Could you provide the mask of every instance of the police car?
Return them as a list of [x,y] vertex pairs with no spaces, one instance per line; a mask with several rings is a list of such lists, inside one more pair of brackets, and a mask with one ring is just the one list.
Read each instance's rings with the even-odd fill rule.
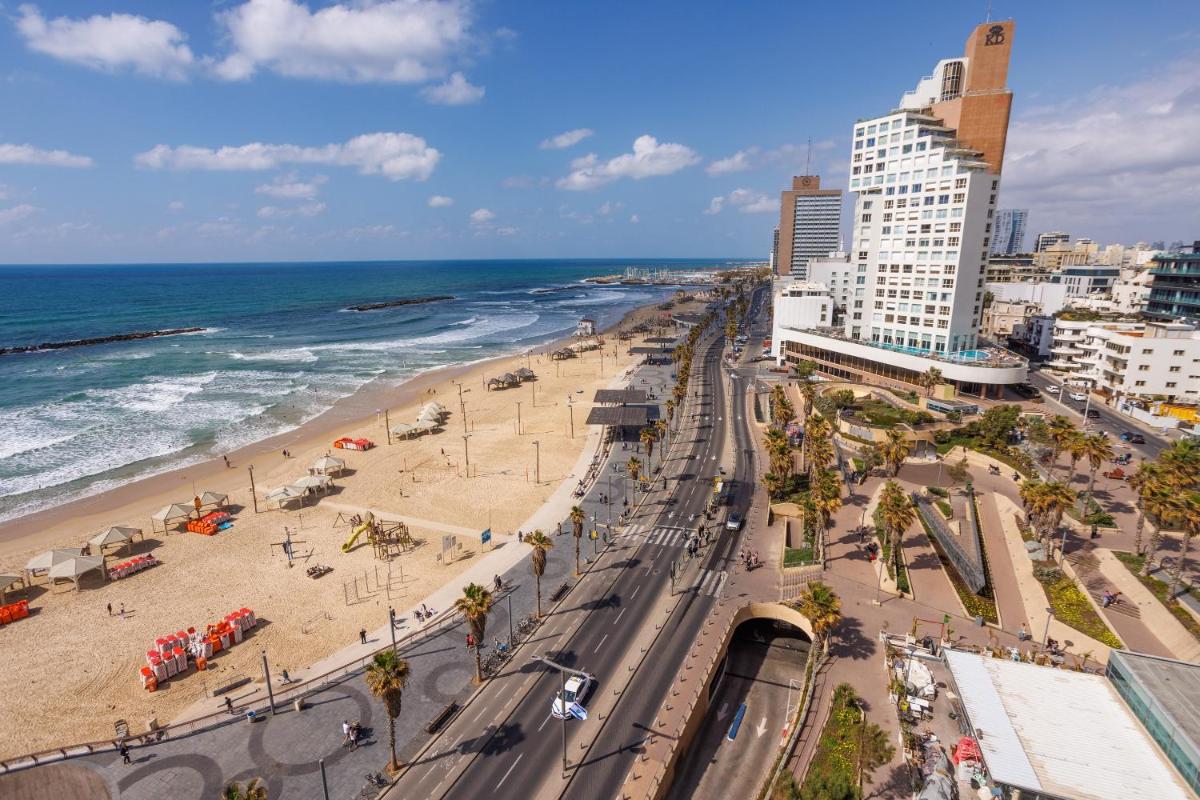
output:
[[586,709],[581,705],[592,685],[593,680],[591,676],[583,673],[574,673],[566,680],[563,691],[556,692],[552,704],[551,713],[555,718],[562,719],[573,717],[586,718]]

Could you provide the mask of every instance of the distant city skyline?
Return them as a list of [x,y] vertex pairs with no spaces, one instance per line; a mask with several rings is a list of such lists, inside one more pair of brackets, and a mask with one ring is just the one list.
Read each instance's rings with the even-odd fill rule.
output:
[[[780,195],[799,174],[820,174],[823,187],[847,190],[847,132],[863,112],[888,113],[900,97],[878,73],[925,74],[945,43],[982,20],[983,8],[961,6],[926,17],[883,3],[869,13],[890,34],[870,39],[840,70],[826,68],[855,36],[847,11],[771,5],[747,14],[733,5],[577,6],[569,18],[551,19],[535,4],[483,5],[470,0],[352,3],[238,0],[216,6],[107,0],[104,4],[63,1],[12,6],[0,23],[0,101],[9,112],[0,126],[0,262],[134,262],[314,259],[721,256],[767,258]],[[992,4],[992,19],[1016,18],[1020,45],[1009,83],[1016,95],[999,201],[1002,207],[1027,209],[1037,231],[1068,230],[1099,242],[1192,241],[1200,227],[1189,193],[1200,165],[1200,41],[1189,3],[1159,3],[1128,16],[1117,2],[1093,3],[1084,17],[1069,8],[1012,1]],[[1064,28],[1081,38],[1122,41],[1122,47],[1084,53],[1060,47]]]

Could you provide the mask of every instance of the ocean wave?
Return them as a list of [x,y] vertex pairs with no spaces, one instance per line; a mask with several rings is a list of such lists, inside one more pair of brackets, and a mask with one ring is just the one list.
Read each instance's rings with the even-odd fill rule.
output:
[[228,355],[235,360],[244,361],[265,361],[311,363],[319,360],[319,356],[306,347],[296,347],[267,351],[259,353],[242,353],[238,351],[229,352]]

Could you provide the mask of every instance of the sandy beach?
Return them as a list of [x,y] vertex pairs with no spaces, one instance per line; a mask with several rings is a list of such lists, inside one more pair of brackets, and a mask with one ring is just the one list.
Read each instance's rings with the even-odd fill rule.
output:
[[[640,358],[610,335],[603,350],[556,362],[545,354],[554,348],[426,373],[396,389],[361,391],[301,428],[230,454],[231,468],[222,459],[165,474],[0,525],[0,571],[21,571],[29,557],[51,547],[81,546],[90,535],[110,525],[132,525],[146,531],[133,553],[154,552],[162,565],[107,584],[93,572],[76,592],[68,582],[49,587],[41,577],[22,596],[30,598],[31,616],[0,629],[0,673],[20,677],[22,690],[0,698],[0,716],[9,720],[38,720],[36,727],[6,726],[0,734],[0,757],[111,736],[118,718],[141,728],[149,718],[165,723],[216,685],[258,674],[261,650],[266,649],[274,669],[298,669],[321,659],[385,620],[388,606],[406,607],[469,568],[480,549],[478,532],[489,527],[501,535],[515,531],[570,473],[584,445],[592,394]],[[216,656],[208,670],[169,680],[153,694],[142,690],[137,673],[158,636],[215,622],[242,606],[253,609],[263,622],[247,641]],[[211,537],[176,530],[151,532],[150,514],[171,502],[189,503],[196,492],[226,492],[234,512],[234,527]],[[405,517],[420,544],[390,561],[379,561],[365,541],[347,554],[340,550],[351,529],[337,518],[367,508],[377,509],[387,519]],[[332,493],[302,507],[267,511],[264,492],[303,477],[312,463],[330,451],[348,461]],[[414,421],[420,406],[433,399],[451,412],[441,433],[387,445],[383,408],[392,425]],[[528,366],[539,378],[518,388],[488,391],[487,379]],[[370,438],[379,446],[366,452],[332,451],[332,440],[341,436]],[[443,536],[457,534],[462,547],[451,563],[440,563]],[[627,326],[662,314],[650,306],[630,313],[621,324]],[[282,550],[285,528],[290,530],[297,562],[291,569]],[[320,563],[334,570],[316,581],[306,576],[305,567]],[[253,465],[260,513],[254,513],[248,466]],[[126,558],[121,550],[109,556],[110,563]]]

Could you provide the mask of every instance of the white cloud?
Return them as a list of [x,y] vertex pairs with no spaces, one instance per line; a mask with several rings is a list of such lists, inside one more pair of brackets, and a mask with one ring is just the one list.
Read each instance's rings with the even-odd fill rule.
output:
[[364,240],[408,237],[409,232],[397,229],[393,224],[376,224],[374,225],[358,226],[347,229],[344,234],[346,238],[354,240]]
[[1038,229],[1078,230],[1094,237],[1129,241],[1141,238],[1182,238],[1197,226],[1195,187],[1200,183],[1200,56],[1195,53],[1162,66],[1156,73],[1126,85],[1100,87],[1077,100],[1028,111],[1010,125],[1001,191],[1004,206],[1029,208]]
[[8,144],[0,143],[0,164],[19,165],[38,165],[68,167],[90,167],[95,162],[89,157],[76,155],[63,150],[47,150],[34,147],[28,144]]
[[597,213],[602,216],[607,216],[613,214],[618,211],[623,207],[623,203],[616,201],[606,201],[598,208]]
[[226,146],[215,149],[185,145],[174,147],[162,144],[135,156],[136,166],[153,169],[234,171],[275,169],[288,164],[313,164],[354,167],[362,174],[380,174],[392,180],[425,180],[431,175],[441,155],[420,137],[401,132],[382,132],[361,135],[345,142],[313,147],[285,144],[252,143],[238,146]]
[[588,190],[597,188],[622,178],[642,179],[647,177],[669,175],[699,162],[700,158],[696,152],[685,145],[673,143],[659,143],[655,137],[645,134],[635,140],[632,153],[623,154],[602,163],[594,153],[574,160],[571,165],[571,173],[557,182],[559,188],[570,190]]
[[454,202],[452,197],[440,195],[433,195],[428,200],[428,206],[432,208],[439,208],[452,206]]
[[315,11],[297,0],[250,0],[217,16],[232,50],[216,67],[218,76],[232,80],[246,79],[262,68],[290,77],[313,78],[351,82],[383,82],[420,83],[445,76],[448,66],[473,44],[471,4],[463,0],[386,0],[379,2],[347,2],[330,4]]
[[728,157],[710,162],[704,170],[711,176],[715,176],[745,171],[752,169],[751,159],[757,155],[760,150],[756,147],[752,147],[746,150],[740,150]]
[[96,70],[113,71],[128,68],[143,75],[173,79],[183,79],[196,62],[186,42],[186,35],[171,23],[128,14],[113,13],[107,16],[96,15],[86,18],[73,19],[65,17],[46,19],[35,5],[20,5],[16,27],[30,49],[64,61],[80,64]]
[[479,208],[472,212],[469,218],[472,225],[486,225],[494,220],[496,215],[490,209],[484,208]]
[[36,207],[28,204],[21,204],[5,209],[0,209],[0,225],[6,225],[26,218],[41,210]]
[[185,203],[180,200],[172,200],[167,205],[167,209],[170,211],[175,212],[183,210],[185,207]]
[[779,204],[766,195],[752,190],[739,188],[734,190],[727,196],[718,196],[711,199],[708,208],[701,212],[707,215],[715,215],[721,213],[726,204],[738,208],[741,213],[776,213],[779,209]]
[[548,138],[542,141],[539,146],[542,149],[565,149],[573,146],[584,139],[594,135],[594,131],[587,128],[577,128]]
[[511,226],[503,226],[496,228],[496,232],[498,235],[511,237],[516,235],[520,232],[518,228]]
[[482,100],[486,91],[484,87],[470,84],[461,72],[455,72],[443,83],[425,87],[421,90],[421,94],[428,102],[439,105],[457,106],[473,104]]
[[300,199],[311,200],[318,195],[320,187],[328,180],[327,176],[318,175],[307,181],[298,179],[295,173],[278,177],[270,183],[257,186],[255,190],[256,193],[280,199]]
[[630,216],[629,221],[632,224],[636,224],[640,223],[640,219],[639,215],[635,213]]
[[309,202],[293,208],[284,208],[273,206],[263,206],[257,212],[257,216],[261,219],[284,219],[298,216],[311,217],[318,215],[327,207],[323,202]]

